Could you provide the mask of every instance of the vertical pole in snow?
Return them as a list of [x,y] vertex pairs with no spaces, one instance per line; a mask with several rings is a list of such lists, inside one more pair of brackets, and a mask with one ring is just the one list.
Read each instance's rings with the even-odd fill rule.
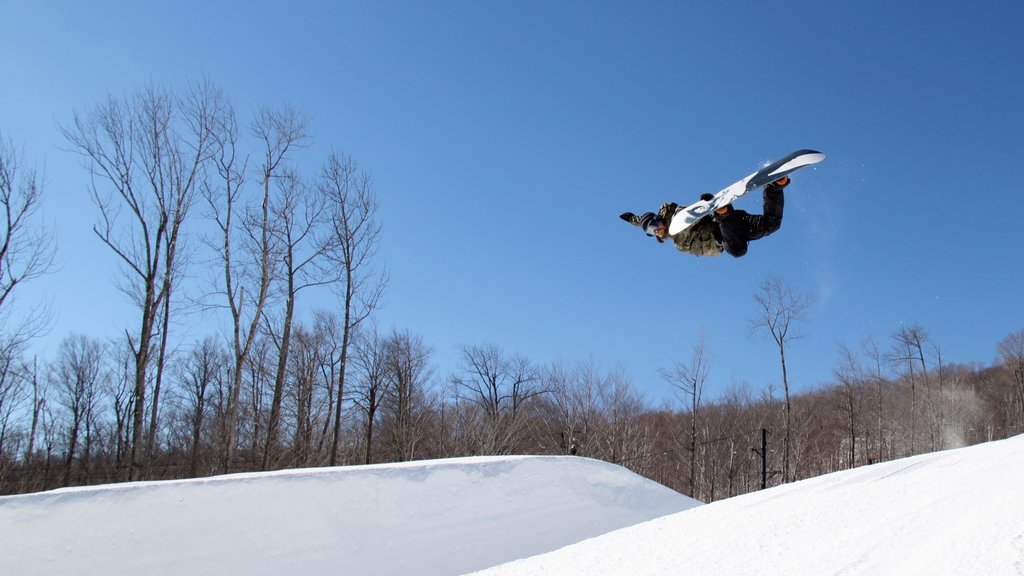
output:
[[765,489],[767,482],[767,436],[768,432],[767,429],[761,428],[761,448],[760,452],[761,458],[761,489]]

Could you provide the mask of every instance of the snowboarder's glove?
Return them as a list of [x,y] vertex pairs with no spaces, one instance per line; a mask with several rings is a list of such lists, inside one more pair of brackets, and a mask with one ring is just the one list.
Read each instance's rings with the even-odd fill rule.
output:
[[620,218],[629,223],[635,225],[639,225],[639,218],[634,214],[630,212],[625,212],[620,215]]

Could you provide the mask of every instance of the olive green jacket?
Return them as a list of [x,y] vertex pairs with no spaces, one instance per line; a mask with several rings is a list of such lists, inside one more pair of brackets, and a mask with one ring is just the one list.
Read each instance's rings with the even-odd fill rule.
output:
[[[670,237],[678,251],[699,256],[717,256],[723,253],[722,243],[716,238],[717,225],[711,217],[704,217],[683,231]],[[666,222],[670,222],[675,213],[685,208],[674,203],[666,202],[659,210],[659,217]]]

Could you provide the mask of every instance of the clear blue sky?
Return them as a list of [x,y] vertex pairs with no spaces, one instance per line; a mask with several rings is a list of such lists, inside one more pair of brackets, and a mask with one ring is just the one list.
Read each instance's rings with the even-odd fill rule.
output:
[[[128,94],[150,82],[178,89],[206,74],[235,99],[242,117],[257,104],[293,103],[313,119],[312,171],[332,147],[350,155],[374,176],[385,234],[379,256],[392,275],[379,323],[412,331],[433,347],[440,377],[455,370],[458,345],[491,342],[540,362],[593,359],[606,369],[621,364],[653,403],[668,394],[656,371],[688,357],[701,329],[715,358],[709,383],[711,395],[738,381],[757,389],[780,380],[776,351],[767,339],[749,337],[755,287],[771,274],[818,299],[788,357],[793,386],[805,389],[830,379],[838,341],[854,346],[870,335],[884,344],[902,323],[920,323],[942,349],[944,361],[991,363],[998,340],[1024,327],[1020,170],[1024,156],[1024,81],[1019,36],[1024,24],[1024,2],[669,2],[537,1],[142,2],[6,1],[0,19],[0,131],[46,174],[46,218],[58,232],[60,271],[32,288],[60,314],[49,338],[55,342],[70,332],[112,337],[137,320],[113,284],[117,263],[90,230],[98,215],[88,198],[86,174],[59,134],[58,125],[107,96]],[[827,152],[826,162],[794,174],[781,232],[753,244],[746,258],[695,258],[658,244],[618,219],[619,212],[655,210],[666,199],[684,203],[752,172],[760,164],[802,147]],[[748,196],[738,207],[759,213],[759,200]],[[305,313],[327,302],[299,302]]]

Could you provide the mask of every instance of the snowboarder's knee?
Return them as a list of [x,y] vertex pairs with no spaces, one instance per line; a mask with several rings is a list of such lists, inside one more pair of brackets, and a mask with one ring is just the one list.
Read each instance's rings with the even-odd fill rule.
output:
[[745,243],[737,245],[726,243],[724,246],[725,251],[732,256],[736,258],[742,257],[747,253],[748,245]]

